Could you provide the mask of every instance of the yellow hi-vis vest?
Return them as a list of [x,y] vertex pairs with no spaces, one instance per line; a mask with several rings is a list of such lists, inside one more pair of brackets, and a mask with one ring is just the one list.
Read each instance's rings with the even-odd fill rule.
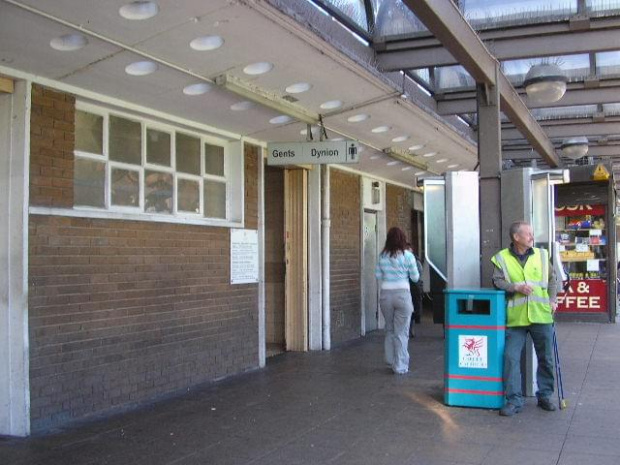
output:
[[503,271],[506,281],[512,284],[529,284],[534,290],[529,296],[516,292],[507,300],[507,327],[528,326],[533,323],[549,324],[553,322],[552,314],[547,287],[548,287],[549,259],[547,250],[533,247],[533,253],[528,259],[524,267],[507,247],[492,257],[491,261]]

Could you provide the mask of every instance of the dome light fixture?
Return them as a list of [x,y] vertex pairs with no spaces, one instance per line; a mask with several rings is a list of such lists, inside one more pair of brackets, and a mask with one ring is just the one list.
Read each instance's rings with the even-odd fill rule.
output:
[[533,65],[526,75],[523,84],[529,99],[532,103],[541,104],[550,104],[558,101],[565,95],[568,78],[558,65],[549,63]]
[[563,155],[571,159],[575,160],[579,159],[587,155],[589,149],[587,137],[581,136],[577,137],[566,139],[562,142],[561,149]]
[[148,1],[134,1],[119,8],[119,15],[124,18],[130,20],[144,20],[149,19],[155,16],[159,13],[159,7],[156,2]]

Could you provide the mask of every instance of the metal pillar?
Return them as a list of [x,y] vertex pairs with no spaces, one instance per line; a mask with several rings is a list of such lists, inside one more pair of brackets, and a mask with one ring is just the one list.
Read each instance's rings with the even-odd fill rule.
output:
[[478,131],[478,149],[480,169],[480,223],[481,283],[482,287],[492,287],[493,266],[490,259],[501,247],[501,184],[500,180],[502,159],[501,146],[500,96],[498,85],[477,84]]

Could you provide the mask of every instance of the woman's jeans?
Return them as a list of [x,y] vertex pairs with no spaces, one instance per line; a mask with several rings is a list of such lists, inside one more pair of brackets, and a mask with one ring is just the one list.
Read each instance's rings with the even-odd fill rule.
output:
[[553,337],[553,324],[531,324],[530,326],[520,327],[510,327],[506,329],[506,336],[504,360],[504,385],[507,403],[520,407],[523,405],[521,366],[521,358],[526,339],[527,333],[531,335],[538,361],[537,378],[538,390],[536,394],[537,398],[550,398],[554,392]]
[[413,311],[413,307],[410,293],[408,289],[399,289],[397,290],[381,290],[380,297],[380,307],[385,320],[385,339],[384,343],[385,355],[385,361],[391,366],[393,371],[398,374],[408,373],[409,365],[408,340],[409,326]]

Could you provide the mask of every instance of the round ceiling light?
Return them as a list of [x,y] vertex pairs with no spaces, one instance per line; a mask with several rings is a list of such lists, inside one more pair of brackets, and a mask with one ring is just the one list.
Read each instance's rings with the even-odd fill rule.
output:
[[380,156],[378,155],[373,155],[369,158],[372,160],[375,160],[380,158]]
[[204,36],[193,39],[190,43],[190,47],[194,50],[199,51],[211,51],[220,48],[224,43],[223,37],[218,36]]
[[292,121],[294,119],[287,115],[280,115],[269,120],[270,123],[275,125],[278,124],[284,124]]
[[392,166],[400,164],[400,162],[398,161],[389,161],[391,162],[387,162],[387,166]]
[[440,163],[444,163],[448,161],[448,159],[444,158],[440,159],[437,159],[435,162],[439,164]]
[[369,115],[365,114],[359,114],[352,116],[347,119],[348,122],[355,123],[362,122],[367,120],[371,117]]
[[343,106],[343,102],[339,100],[332,100],[322,103],[320,106],[321,109],[327,110],[331,110],[339,108]]
[[331,141],[335,142],[344,141],[344,138],[342,137],[338,137],[330,139]]
[[414,172],[414,176],[419,177],[417,176],[421,176],[427,173],[424,171],[420,171],[415,173]]
[[312,88],[312,85],[308,83],[302,82],[294,84],[293,84],[287,87],[286,87],[285,91],[290,94],[294,94],[306,92]]
[[266,62],[260,62],[252,64],[245,67],[243,70],[244,73],[250,75],[259,75],[264,74],[272,70],[274,66],[272,63]]
[[155,62],[147,61],[141,61],[135,62],[130,64],[126,66],[125,71],[127,74],[135,76],[145,76],[151,74],[157,70],[159,66]]
[[447,166],[447,168],[452,169],[459,167],[459,164],[451,164]]
[[398,143],[407,141],[409,138],[409,136],[402,135],[404,136],[399,136],[392,139],[392,142]]
[[532,66],[526,75],[523,84],[529,99],[534,103],[541,104],[550,104],[558,101],[564,96],[568,79],[560,67],[554,64],[546,63]]
[[197,84],[187,85],[183,90],[183,94],[191,96],[201,95],[206,93],[210,91],[212,87],[209,83],[198,83]]
[[75,51],[80,49],[84,47],[89,43],[86,37],[80,34],[67,34],[59,37],[55,38],[50,41],[50,46],[54,49],[60,51]]
[[230,108],[233,111],[245,111],[253,107],[254,103],[250,101],[242,101],[231,105]]
[[407,171],[412,169],[412,167],[410,166],[406,167],[405,167],[400,170],[402,171]]
[[436,152],[426,152],[428,153],[424,153],[422,156],[426,158],[432,157],[436,155],[438,153]]
[[[312,126],[311,128],[311,132],[312,134],[316,134],[319,128],[318,126]],[[307,128],[300,130],[300,134],[305,136],[306,134],[307,136]],[[334,141],[334,139],[330,139],[333,141]]]
[[159,13],[159,6],[155,2],[147,1],[135,1],[120,7],[119,12],[120,16],[129,20],[144,20],[149,19],[155,16]]
[[391,127],[389,126],[380,126],[372,129],[372,133],[383,133],[387,132],[391,130]]
[[581,136],[567,139],[562,142],[561,148],[563,155],[571,159],[576,160],[583,157],[587,154],[589,149],[587,137]]

